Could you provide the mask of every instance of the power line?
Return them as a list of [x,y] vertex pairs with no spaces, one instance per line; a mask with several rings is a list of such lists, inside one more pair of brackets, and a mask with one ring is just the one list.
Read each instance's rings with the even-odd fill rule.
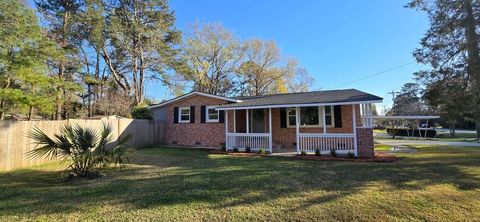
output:
[[364,76],[364,77],[348,82],[337,86],[332,88],[332,89],[336,89],[340,87],[342,87],[346,85],[349,85],[356,82],[364,80],[368,78],[369,78],[380,75],[381,74],[389,72],[403,67],[409,65],[413,63],[415,63],[415,61],[414,61],[407,63],[397,66],[384,70],[379,72]]

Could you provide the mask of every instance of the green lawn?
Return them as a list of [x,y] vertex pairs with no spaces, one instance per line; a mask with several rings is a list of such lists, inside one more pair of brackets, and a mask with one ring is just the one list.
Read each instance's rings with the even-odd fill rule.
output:
[[[476,139],[476,134],[474,133],[456,133],[456,137],[452,138],[449,132],[442,132],[438,131],[436,136],[433,138],[427,138],[427,140],[441,141],[450,142],[477,142]],[[386,130],[372,130],[377,134],[374,138],[383,138],[390,139],[393,138],[389,135],[388,135]],[[406,137],[400,137],[398,136],[394,139],[406,139],[411,140],[412,138]],[[413,138],[413,139],[423,140],[422,139],[422,138]]]
[[63,168],[58,163],[0,174],[0,220],[10,221],[21,220],[101,220],[136,221],[153,220],[170,221],[174,220],[197,221],[265,220],[269,221],[292,220],[390,221],[394,220],[445,221],[467,221],[480,219],[480,148],[419,147],[419,152],[415,154],[398,154],[403,158],[393,163],[376,163],[313,161],[302,161],[283,157],[254,158],[213,155],[201,150],[186,150],[170,148],[153,148],[139,150],[133,164],[123,171],[106,170],[104,178],[66,183],[59,175],[58,170]]

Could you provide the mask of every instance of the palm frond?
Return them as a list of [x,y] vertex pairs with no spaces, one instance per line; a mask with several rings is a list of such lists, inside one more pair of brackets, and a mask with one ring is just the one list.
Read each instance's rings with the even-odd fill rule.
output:
[[28,133],[27,137],[33,139],[37,145],[35,149],[26,153],[27,156],[31,158],[39,158],[46,157],[51,158],[62,157],[68,156],[69,152],[69,149],[65,149],[65,147],[62,141],[58,139],[58,135],[55,135],[56,139],[50,137],[36,127],[34,127],[31,132]]

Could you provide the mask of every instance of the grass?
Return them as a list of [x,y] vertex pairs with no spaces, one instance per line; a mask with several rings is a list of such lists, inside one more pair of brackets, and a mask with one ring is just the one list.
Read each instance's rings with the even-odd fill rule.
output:
[[[452,138],[449,132],[443,132],[437,131],[437,135],[433,138],[427,138],[427,140],[439,141],[450,142],[477,142],[475,133],[456,133],[456,137]],[[386,130],[372,130],[377,134],[376,138],[384,139],[391,139],[393,138],[389,135],[388,135]],[[400,140],[405,139],[409,139],[410,141],[411,138],[405,137],[401,137],[397,136],[395,139],[399,139]],[[420,138],[412,138],[414,139],[422,139]]]
[[374,147],[375,151],[391,151],[392,147],[392,146],[387,145],[383,144],[374,144]]
[[389,221],[466,221],[480,219],[480,148],[427,147],[423,145],[416,154],[398,154],[402,159],[393,163],[373,163],[314,161],[305,161],[279,157],[239,157],[220,155],[212,155],[205,151],[168,148],[152,148],[139,150],[133,164],[123,171],[105,170],[105,176],[99,179],[67,182],[58,174],[63,167],[57,163],[0,174],[0,220],[7,221],[27,220],[44,221],[100,220],[135,221],[157,220],[164,221],[226,221],[251,220],[274,221],[294,220]]

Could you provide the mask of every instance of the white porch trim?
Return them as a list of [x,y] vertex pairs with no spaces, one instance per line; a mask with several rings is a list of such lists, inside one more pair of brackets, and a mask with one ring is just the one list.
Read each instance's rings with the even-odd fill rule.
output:
[[300,108],[298,107],[296,107],[295,115],[296,115],[296,144],[297,154],[300,154],[300,140],[299,136],[300,132],[299,129],[300,129],[299,124],[300,126],[300,119],[299,121],[300,115],[299,116],[300,110]]
[[272,152],[273,145],[272,141],[273,137],[272,130],[272,111],[270,107],[269,109],[269,150],[271,154]]
[[299,104],[287,104],[269,105],[249,106],[228,107],[216,107],[217,110],[235,110],[235,109],[239,110],[244,109],[256,109],[275,108],[279,108],[300,107],[321,106],[347,105],[359,104],[374,103],[382,103],[382,100],[370,100],[372,101],[368,101],[348,102],[344,102],[324,103],[319,103]]
[[151,109],[161,107],[171,103],[182,99],[193,95],[198,95],[213,98],[227,101],[234,102],[239,103],[237,102],[242,102],[241,100],[233,99],[225,97],[215,95],[206,93],[198,92],[194,91],[172,99],[159,104],[153,105],[150,106]]
[[356,118],[356,114],[355,105],[352,105],[352,117],[353,121],[352,125],[353,129],[354,151],[355,156],[358,156],[358,150],[357,139],[357,135]]

